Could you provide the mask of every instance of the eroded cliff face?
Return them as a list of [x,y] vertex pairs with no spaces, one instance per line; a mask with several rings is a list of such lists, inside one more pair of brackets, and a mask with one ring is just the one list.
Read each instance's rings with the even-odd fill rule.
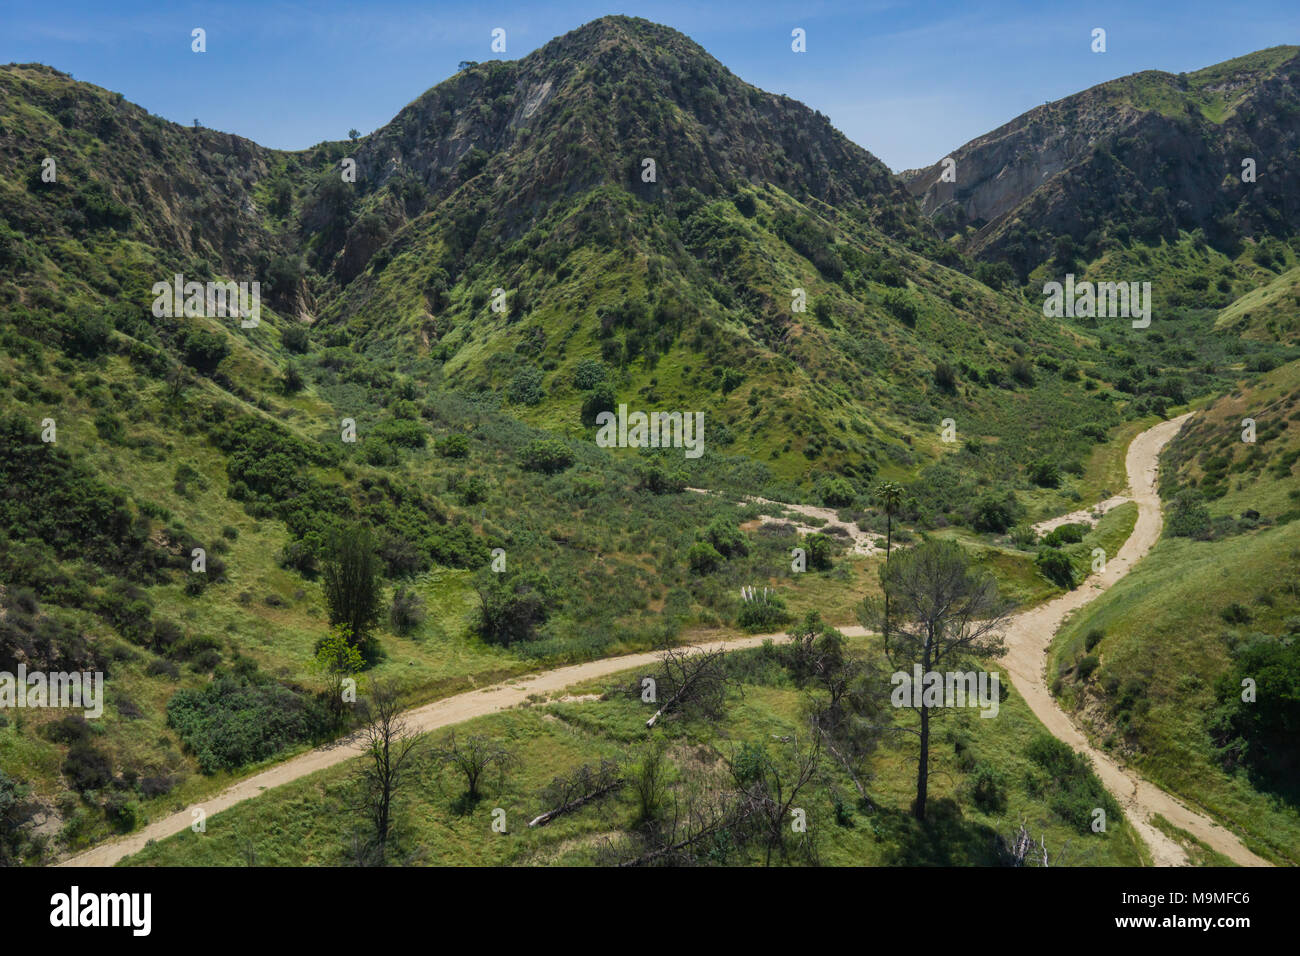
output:
[[[1051,255],[1054,239],[1065,234],[1086,248],[1089,234],[1110,222],[1131,222],[1145,239],[1171,238],[1180,230],[1203,229],[1210,238],[1224,240],[1293,228],[1300,210],[1300,177],[1295,160],[1300,151],[1300,50],[1278,48],[1182,77],[1153,71],[1126,77],[1037,108],[966,144],[930,166],[900,174],[923,211],[946,235],[964,231],[964,250],[984,259],[1006,259],[1023,273]],[[1255,182],[1242,182],[1243,159],[1255,160]]]

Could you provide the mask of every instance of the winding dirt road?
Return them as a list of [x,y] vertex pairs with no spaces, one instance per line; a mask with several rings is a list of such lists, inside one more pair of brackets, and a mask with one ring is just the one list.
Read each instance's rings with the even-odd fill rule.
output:
[[[1135,530],[1117,554],[1108,560],[1105,571],[1088,579],[1080,588],[1013,618],[1004,637],[1008,650],[1002,662],[1035,715],[1054,735],[1091,758],[1099,776],[1120,803],[1160,865],[1184,865],[1188,862],[1182,848],[1153,825],[1150,818],[1157,813],[1240,865],[1269,865],[1244,847],[1235,836],[1093,748],[1049,694],[1045,678],[1046,650],[1066,615],[1092,600],[1126,574],[1158,539],[1163,521],[1155,483],[1160,450],[1176,433],[1188,415],[1158,425],[1134,438],[1126,458],[1131,497],[1140,507]],[[316,749],[244,779],[207,800],[153,822],[138,832],[64,860],[62,866],[109,866],[143,849],[147,842],[180,833],[194,822],[193,810],[201,808],[208,817],[271,789],[360,755],[356,740],[345,740]],[[644,652],[563,667],[435,701],[405,713],[409,727],[415,732],[427,732],[526,703],[530,695],[552,695],[578,683],[658,662],[659,652]],[[699,647],[738,649],[759,646],[764,640],[782,640],[786,635],[760,635],[705,643]],[[842,632],[853,637],[866,633],[861,627],[846,627]]]
[[1181,846],[1154,826],[1152,818],[1156,813],[1240,865],[1271,865],[1247,849],[1235,835],[1117,763],[1112,757],[1093,748],[1071,719],[1061,710],[1049,692],[1045,672],[1047,651],[1052,638],[1068,614],[1087,604],[1129,572],[1157,541],[1162,529],[1162,515],[1157,486],[1159,452],[1176,434],[1191,413],[1160,423],[1135,437],[1125,456],[1130,498],[1140,506],[1135,528],[1118,553],[1107,560],[1105,570],[1088,578],[1078,589],[1014,617],[1004,636],[1007,649],[1003,662],[1018,689],[1040,721],[1054,735],[1091,759],[1098,775],[1125,810],[1126,815],[1147,844],[1157,865],[1184,865],[1188,862]]

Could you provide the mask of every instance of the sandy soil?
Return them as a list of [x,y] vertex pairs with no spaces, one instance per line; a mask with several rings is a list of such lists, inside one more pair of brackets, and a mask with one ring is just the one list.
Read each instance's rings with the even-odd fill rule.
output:
[[1065,524],[1078,523],[1093,525],[1104,514],[1118,506],[1133,499],[1125,495],[1118,495],[1107,499],[1090,508],[1045,520],[1033,525],[1033,530],[1041,536]]
[[[782,517],[776,514],[760,514],[759,521],[765,523],[790,523],[800,535],[829,531],[832,527],[840,529],[852,540],[854,553],[861,555],[884,554],[885,548],[874,543],[877,538],[885,539],[884,533],[864,532],[854,523],[841,521],[834,509],[809,505],[785,503],[755,496],[746,496],[744,502],[771,506],[774,512],[780,510],[820,520],[824,525],[802,524],[787,517]],[[706,489],[688,488],[692,493],[713,494]],[[892,550],[897,550],[899,546],[896,541]]]

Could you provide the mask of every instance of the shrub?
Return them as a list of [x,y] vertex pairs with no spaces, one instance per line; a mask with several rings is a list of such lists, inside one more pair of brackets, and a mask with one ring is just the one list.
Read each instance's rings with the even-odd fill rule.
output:
[[167,704],[167,724],[177,730],[185,744],[195,755],[201,770],[205,773],[236,769],[246,764],[270,758],[290,745],[314,739],[328,727],[328,716],[321,704],[312,698],[272,681],[254,681],[247,678],[222,677],[200,689],[186,689],[177,692]]
[[98,751],[87,740],[78,740],[72,744],[62,767],[62,771],[72,789],[82,793],[92,790],[100,790],[112,781],[112,765],[108,756]]
[[744,535],[735,524],[722,517],[718,516],[713,519],[704,531],[704,539],[722,556],[727,558],[740,557],[748,554],[748,544]]
[[[1300,642],[1287,642],[1264,638],[1244,644],[1235,655],[1231,669],[1215,684],[1219,708],[1208,723],[1222,764],[1229,770],[1244,765],[1253,780],[1268,787],[1294,792],[1296,776],[1295,739],[1300,723]],[[1260,688],[1269,689],[1250,702],[1241,700],[1243,682],[1247,677],[1256,682]]]
[[469,456],[469,437],[463,433],[453,433],[435,441],[435,450],[444,457],[456,459],[463,459]]
[[836,476],[825,479],[819,483],[818,489],[821,500],[825,506],[835,508],[847,507],[855,501],[856,496],[853,486],[844,478]]
[[1076,666],[1076,671],[1081,681],[1087,681],[1095,671],[1099,665],[1099,657],[1090,654],[1080,659]]
[[600,382],[583,399],[580,414],[582,423],[590,427],[596,425],[598,416],[603,412],[611,412],[615,411],[617,403],[616,393],[610,383]]
[[983,812],[991,814],[1001,813],[1006,808],[1007,798],[1004,778],[997,769],[982,761],[975,766],[971,776],[970,789],[972,802]]
[[1086,523],[1067,523],[1056,528],[1043,537],[1042,542],[1046,546],[1056,548],[1064,544],[1069,544],[1081,542],[1085,536],[1092,528]]
[[507,646],[518,641],[533,639],[537,630],[547,619],[555,596],[555,590],[548,577],[540,572],[528,572],[507,577],[505,573],[492,575],[488,583],[477,588],[480,605],[476,630],[488,642]]
[[572,450],[560,439],[535,439],[527,445],[521,454],[521,465],[525,470],[549,474],[554,474],[562,471],[572,465],[574,458]]
[[712,545],[705,541],[695,542],[688,552],[688,564],[692,573],[699,575],[709,574],[716,570],[723,563],[723,557]]
[[1208,537],[1211,526],[1211,518],[1202,496],[1197,490],[1189,488],[1179,492],[1174,499],[1170,512],[1168,523],[1169,533],[1173,536],[1200,538]]
[[1013,495],[1009,493],[1000,498],[990,495],[982,497],[975,503],[972,524],[974,530],[982,532],[1004,533],[1014,524],[1019,512],[1019,506]]
[[805,544],[809,566],[815,570],[828,570],[832,567],[831,552],[831,540],[827,535],[820,533],[809,534],[805,539]]
[[687,479],[685,473],[679,469],[670,471],[657,461],[646,465],[639,466],[637,470],[638,488],[645,490],[657,495],[682,493],[687,485]]
[[306,326],[294,323],[284,328],[281,333],[281,344],[288,352],[300,354],[307,351],[309,344],[309,335]]
[[472,475],[458,483],[458,493],[463,504],[470,505],[478,504],[486,500],[488,489],[485,479],[478,475]]
[[423,599],[414,591],[399,586],[394,593],[389,614],[390,625],[395,633],[405,636],[417,629],[425,620],[427,616]]
[[197,370],[209,375],[229,353],[230,348],[225,335],[193,328],[186,331],[181,342],[182,352],[186,363]]
[[1029,465],[1027,473],[1030,481],[1041,487],[1050,488],[1055,488],[1059,486],[1061,478],[1059,468],[1055,462],[1048,458],[1040,458]]
[[957,380],[956,369],[948,363],[942,361],[937,363],[934,372],[934,379],[937,387],[944,392],[955,393]]
[[1085,637],[1084,643],[1086,651],[1091,652],[1104,638],[1105,634],[1104,630],[1097,628],[1090,628]]
[[1038,535],[1031,525],[1019,525],[1011,529],[1010,537],[1012,542],[1016,547],[1026,549],[1035,547],[1038,543]]
[[1067,589],[1073,589],[1076,585],[1073,566],[1065,552],[1059,549],[1048,547],[1039,551],[1035,563],[1041,573],[1049,580],[1058,585]]
[[524,366],[515,376],[507,388],[507,397],[512,404],[532,406],[538,405],[542,400],[543,396],[542,386],[543,374],[541,370],[533,366]]
[[1035,382],[1032,366],[1025,358],[1018,358],[1011,363],[1009,371],[1013,379],[1020,384],[1027,387],[1033,386]]
[[583,359],[574,367],[573,382],[576,388],[584,391],[596,388],[607,380],[608,374],[607,368],[602,362],[592,359]]
[[1088,759],[1074,752],[1068,744],[1044,732],[1032,739],[1024,752],[1043,773],[1032,781],[1035,789],[1047,795],[1049,805],[1054,812],[1073,826],[1080,834],[1090,834],[1095,809],[1105,810],[1108,821],[1114,821],[1121,816],[1120,807],[1093,772]]
[[404,418],[393,418],[377,424],[371,431],[368,440],[378,440],[396,446],[411,449],[423,448],[426,441],[426,435],[423,427],[416,421]]
[[746,588],[742,593],[742,602],[737,618],[738,625],[745,629],[753,631],[770,630],[784,625],[790,619],[785,602],[778,594],[765,588],[760,592],[753,588]]

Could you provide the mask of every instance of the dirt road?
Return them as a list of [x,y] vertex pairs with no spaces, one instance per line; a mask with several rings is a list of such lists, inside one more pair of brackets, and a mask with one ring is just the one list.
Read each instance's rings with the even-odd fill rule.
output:
[[1118,764],[1112,757],[1091,747],[1083,734],[1057,705],[1049,692],[1045,671],[1047,650],[1052,638],[1068,614],[1088,603],[1130,571],[1158,540],[1163,522],[1156,482],[1159,453],[1190,415],[1186,415],[1157,425],[1135,437],[1129,448],[1125,462],[1130,484],[1129,497],[1138,503],[1139,513],[1134,530],[1117,554],[1108,558],[1104,571],[1089,577],[1078,589],[1014,617],[1004,637],[1008,650],[1003,660],[1016,688],[1049,731],[1092,760],[1099,777],[1124,808],[1126,815],[1145,840],[1157,865],[1185,865],[1187,860],[1181,847],[1152,824],[1152,816],[1157,813],[1240,865],[1270,865],[1247,849],[1236,836]]
[[[1093,749],[1048,693],[1044,673],[1047,645],[1067,614],[1087,603],[1126,574],[1159,538],[1162,520],[1155,484],[1159,450],[1171,439],[1187,416],[1157,425],[1136,437],[1130,446],[1126,461],[1132,498],[1140,507],[1134,532],[1117,554],[1108,560],[1105,571],[1088,579],[1081,587],[1053,601],[1015,616],[1006,633],[1007,654],[1002,662],[1036,716],[1056,736],[1090,757],[1099,775],[1151,849],[1158,865],[1181,865],[1187,862],[1182,849],[1150,822],[1155,812],[1235,861],[1245,865],[1269,865],[1245,848],[1232,834],[1119,765],[1107,755]],[[344,741],[318,748],[241,781],[205,801],[161,819],[120,840],[104,844],[62,862],[63,866],[108,866],[144,848],[146,842],[179,833],[192,824],[196,807],[210,816],[270,789],[355,757],[361,752],[354,741]],[[525,703],[531,694],[552,695],[573,684],[656,663],[659,652],[646,652],[563,667],[447,698],[411,710],[405,714],[413,731],[428,732]],[[758,646],[765,640],[783,640],[786,635],[759,635],[726,641],[705,642],[700,647],[737,649]],[[865,634],[860,626],[841,629],[850,637]]]

